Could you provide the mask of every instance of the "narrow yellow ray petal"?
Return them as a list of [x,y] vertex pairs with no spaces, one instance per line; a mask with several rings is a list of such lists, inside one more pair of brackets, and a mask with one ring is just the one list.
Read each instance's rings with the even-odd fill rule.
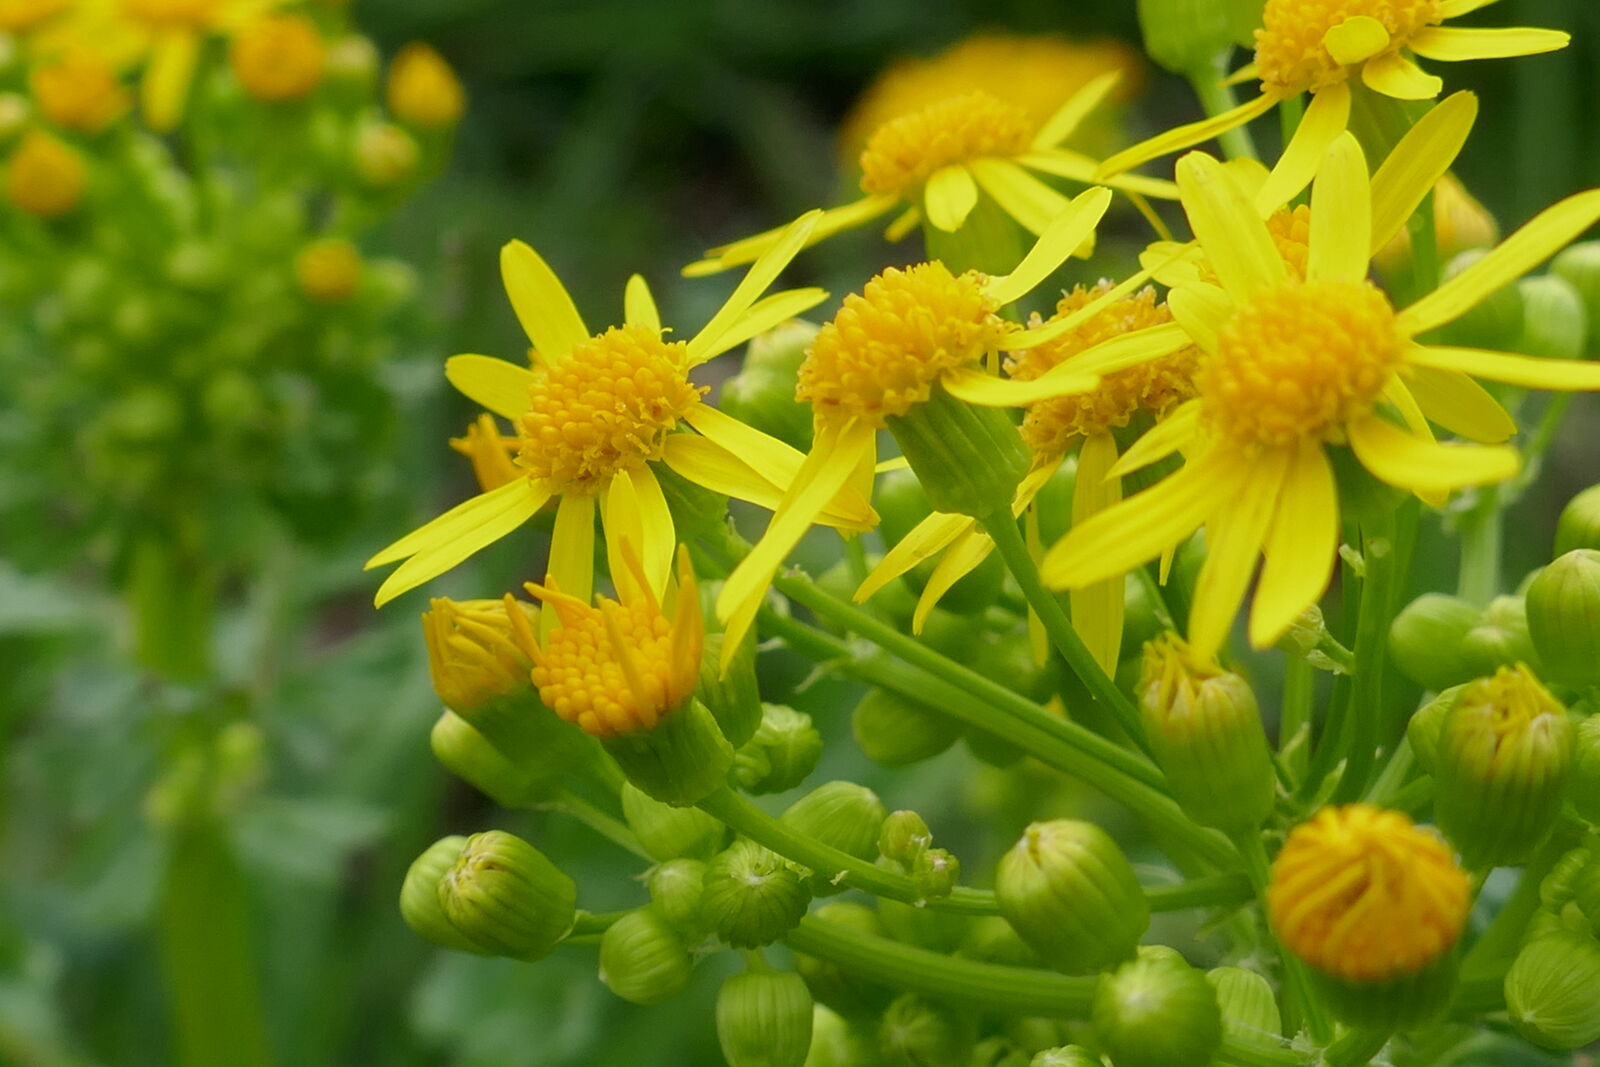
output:
[[498,358],[465,353],[447,359],[445,369],[447,380],[464,395],[486,409],[515,423],[529,410],[529,388],[537,376],[529,369]]
[[147,125],[156,133],[168,133],[174,130],[182,120],[199,58],[201,38],[194,30],[185,28],[161,31],[155,38],[141,83],[141,108]]
[[1330,146],[1320,167],[1312,190],[1307,275],[1307,281],[1357,282],[1366,278],[1368,270],[1372,208],[1366,160],[1355,138],[1345,131]]
[[[682,273],[691,277],[706,276],[752,262],[778,242],[787,229],[786,225],[708,250],[705,258],[683,268]],[[899,202],[899,198],[891,193],[864,198],[839,207],[824,210],[811,233],[808,246],[835,234],[864,224],[885,214]]]
[[[1433,443],[1437,440],[1432,429],[1419,405],[1407,386],[1397,375],[1391,375],[1382,392],[1385,399],[1398,411],[1407,430],[1418,439],[1426,443]],[[1415,494],[1432,508],[1443,508],[1448,500],[1448,491],[1418,489]]]
[[[1225,161],[1222,168],[1231,175],[1252,202],[1256,202],[1271,173],[1261,161],[1246,157],[1241,157]],[[1272,213],[1262,212],[1264,218]]]
[[990,296],[1001,305],[1012,303],[1033,290],[1060,267],[1093,233],[1110,204],[1112,194],[1106,188],[1096,187],[1079,194],[1050,224],[1010,275],[990,279],[986,286]]
[[1451,19],[1456,18],[1496,2],[1498,0],[1442,0],[1439,10],[1442,19]]
[[1339,517],[1336,485],[1331,466],[1319,441],[1303,440],[1298,446],[1283,485],[1265,546],[1265,558],[1249,621],[1249,635],[1252,646],[1262,648],[1274,644],[1305,609],[1319,600],[1331,580],[1339,543]]
[[1357,15],[1347,18],[1326,32],[1322,43],[1334,60],[1341,65],[1351,65],[1360,63],[1378,54],[1388,46],[1390,37],[1382,22],[1370,16]]
[[1422,440],[1394,426],[1375,414],[1348,423],[1346,428],[1351,446],[1357,457],[1370,472],[1386,483],[1412,491],[1448,491],[1468,486],[1497,483],[1515,475],[1519,467],[1519,457],[1513,448],[1503,445],[1444,444]]
[[[1003,347],[1006,351],[1020,351],[1047,343],[1074,329],[1116,301],[1146,285],[1153,276],[1151,270],[1142,270],[1097,296],[1087,304],[1066,316],[1055,319],[1037,327],[1014,331],[1006,336]],[[1158,271],[1165,268],[1164,264],[1157,267]]]
[[1257,292],[1285,283],[1289,275],[1263,220],[1243,190],[1213,157],[1192,151],[1177,162],[1177,179],[1191,227],[1224,288],[1237,300],[1246,300]]
[[[636,560],[640,559],[639,552],[644,539],[640,505],[634,483],[626,474],[620,472],[611,478],[603,496],[598,498],[604,535],[608,569],[619,597],[629,601],[646,593],[657,594],[653,586],[647,590],[639,589],[637,579],[621,547],[626,544]],[[558,522],[562,513],[558,510]]]
[[660,484],[652,470],[648,466],[640,470],[628,472],[627,477],[632,483],[636,500],[642,537],[639,550],[641,562],[652,590],[658,596],[664,596],[672,570],[672,562],[677,543],[675,524]]
[[397,542],[368,562],[368,568],[410,555],[380,586],[374,604],[379,607],[398,596],[449,570],[482,548],[508,534],[526,522],[550,498],[548,491],[535,489],[523,478],[491,492],[475,497]]
[[1224,86],[1233,86],[1259,79],[1259,67],[1254,61],[1243,66],[1222,80],[1220,84]]
[[[723,434],[703,437],[690,434],[672,434],[665,441],[663,460],[669,468],[699,486],[774,510],[805,460],[803,454],[718,412],[719,416],[750,436]],[[820,521],[827,525],[858,532],[867,530],[876,524],[876,514],[862,495],[847,486],[823,510]]]
[[687,357],[692,366],[706,359],[704,353],[732,324],[738,321],[775,281],[792,260],[807,244],[823,212],[813,209],[790,223],[771,246],[762,252],[721,307],[688,344]]
[[924,518],[895,545],[889,550],[856,589],[853,598],[856,603],[864,602],[895,580],[942,551],[964,532],[975,525],[976,520],[964,515],[934,512]]
[[1067,209],[1070,202],[1066,196],[1047,185],[1010,160],[987,158],[970,161],[968,167],[979,185],[995,202],[1023,228],[1036,235],[1041,235],[1060,214]]
[[1591,189],[1564,199],[1545,209],[1465,270],[1439,285],[1436,289],[1399,313],[1398,324],[1405,333],[1416,335],[1450,322],[1545,260],[1600,219],[1600,189]]
[[806,287],[772,294],[757,301],[737,320],[731,323],[720,337],[705,342],[700,351],[697,362],[702,363],[722,354],[818,305],[828,298],[829,293],[820,287]]
[[1519,432],[1516,423],[1492,395],[1470,377],[1458,371],[1412,364],[1404,371],[1412,392],[1425,415],[1448,431],[1481,443],[1500,443]]
[[1169,180],[1128,173],[1098,179],[1098,162],[1080,153],[1058,148],[1047,150],[1037,150],[1016,158],[1015,162],[1024,167],[1087,184],[1101,184],[1114,189],[1168,200],[1177,199],[1178,191],[1175,183]]
[[941,168],[928,177],[923,190],[922,203],[928,221],[940,231],[953,232],[961,228],[977,202],[978,190],[971,173],[962,164],[953,164]]
[[1183,403],[1136,440],[1109,471],[1111,476],[1120,477],[1164,459],[1195,440],[1201,408],[1201,400],[1194,398]]
[[1570,44],[1570,34],[1557,30],[1534,28],[1473,28],[1436,26],[1423,29],[1409,40],[1408,47],[1419,56],[1442,61],[1457,61],[1517,57],[1544,53],[1563,49]]
[[658,309],[648,284],[642,275],[635,273],[629,278],[625,288],[624,297],[625,324],[631,326],[642,326],[659,333],[662,327]]
[[898,216],[885,228],[884,235],[885,239],[891,243],[899,241],[919,225],[922,217],[921,209],[915,206],[908,208]]
[[1061,366],[1072,366],[1078,374],[1108,375],[1166,355],[1188,346],[1192,342],[1186,331],[1178,324],[1174,322],[1125,333],[1091,347],[1075,355]]
[[570,296],[552,269],[530,246],[518,239],[503,245],[500,260],[503,283],[516,315],[539,358],[553,363],[560,360],[575,346],[591,336]]
[[1340,81],[1313,94],[1302,119],[1267,179],[1254,198],[1256,209],[1265,216],[1286,204],[1305,189],[1319,169],[1330,146],[1346,131],[1350,110],[1351,92],[1347,81]]
[[1208,353],[1214,353],[1218,346],[1217,332],[1235,310],[1235,306],[1222,289],[1212,285],[1196,282],[1173,289],[1168,296],[1167,305],[1175,320],[1201,349]]
[[903,469],[909,469],[909,462],[904,455],[890,458],[877,463],[874,467],[874,474],[882,474]]
[[1400,140],[1371,178],[1372,217],[1369,249],[1374,252],[1385,246],[1403,226],[1453,163],[1467,139],[1478,112],[1478,100],[1475,94],[1463,90],[1447,97],[1415,123]]
[[1103,178],[1130,170],[1150,160],[1197,145],[1244,124],[1264,114],[1277,104],[1280,98],[1274,95],[1265,94],[1220,114],[1192,123],[1174,128],[1113,155],[1101,164],[1098,175]]
[[[1117,575],[1071,592],[1070,599],[1072,624],[1097,662],[1110,676],[1115,674],[1120,652],[1125,606],[1125,577]],[[1080,449],[1072,506],[1072,524],[1077,527],[1119,501],[1122,496],[1120,479],[1108,475],[1118,458],[1115,441],[1109,433],[1095,433],[1086,437]]]
[[947,373],[940,381],[952,396],[970,403],[988,407],[1018,406],[1053,397],[1088,392],[1099,384],[1098,376],[1077,374],[1067,362],[1053,368],[1038,378],[1026,381],[1000,378],[973,368],[963,368]]
[[1416,365],[1439,368],[1526,388],[1565,391],[1600,391],[1600,363],[1551,359],[1469,348],[1446,346],[1415,346],[1407,352],[1407,360]]
[[1362,68],[1363,83],[1374,91],[1402,100],[1432,100],[1442,91],[1443,83],[1440,78],[1426,73],[1414,62],[1396,50],[1365,62]]
[[[551,537],[545,584],[553,583],[565,593],[585,603],[593,597],[595,532],[594,523],[596,498],[591,495],[566,492],[560,498]],[[556,627],[559,617],[553,605],[546,601],[540,612],[540,634],[545,639]],[[613,547],[621,547],[613,532],[607,529],[607,561],[615,565],[622,557],[613,554]],[[629,523],[628,534],[636,535],[636,525]],[[611,486],[607,485],[601,489],[608,494]],[[626,573],[624,567],[617,573]]]
[[1159,282],[1169,288],[1200,281],[1200,265],[1205,262],[1203,251],[1193,242],[1182,244],[1175,241],[1156,241],[1147,246],[1139,255],[1140,265]]
[[960,535],[941,559],[929,576],[913,612],[912,631],[920,636],[932,611],[945,594],[958,582],[983,562],[993,550],[994,543],[987,533],[975,528],[969,528]]
[[1213,658],[1225,642],[1256,567],[1271,522],[1291,456],[1289,449],[1274,449],[1249,459],[1239,456],[1233,462],[1242,475],[1238,478],[1239,490],[1227,506],[1212,515],[1207,524],[1207,555],[1198,577],[1189,619],[1188,637],[1191,648],[1198,657]]
[[1035,149],[1049,148],[1059,145],[1074,133],[1085,118],[1099,108],[1123,78],[1121,70],[1111,70],[1096,76],[1076,91],[1040,126],[1031,143]]

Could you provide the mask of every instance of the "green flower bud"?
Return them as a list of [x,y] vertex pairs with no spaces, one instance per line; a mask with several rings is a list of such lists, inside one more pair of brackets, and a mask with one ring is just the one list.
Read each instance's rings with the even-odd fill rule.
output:
[[681,857],[707,859],[721,849],[726,836],[726,827],[715,818],[695,808],[676,808],[655,800],[627,782],[621,789],[621,801],[625,820],[649,856],[659,862]]
[[813,420],[810,407],[795,400],[795,381],[807,349],[818,332],[817,326],[803,320],[792,319],[754,338],[749,342],[740,372],[725,382],[718,400],[719,409],[803,451],[808,451],[812,441]]
[[887,814],[882,803],[873,791],[851,782],[833,781],[818,787],[789,806],[779,818],[782,823],[803,834],[857,858],[870,860],[876,855],[880,831]]
[[1180,637],[1171,634],[1146,646],[1138,694],[1145,733],[1172,792],[1188,816],[1203,825],[1231,829],[1254,828],[1272,811],[1277,782],[1254,693],[1242,677],[1195,657]]
[[1001,916],[983,916],[972,919],[959,947],[961,956],[979,961],[1023,967],[1036,967],[1040,964],[1037,955],[1025,944],[1012,926]]
[[575,917],[576,884],[530,844],[502,831],[489,831],[468,837],[454,864],[438,882],[439,899],[448,920],[472,941],[499,955],[532,961],[547,955],[571,930]]
[[1492,674],[1497,668],[1522,663],[1538,664],[1537,655],[1528,630],[1525,601],[1519,596],[1499,596],[1492,600],[1478,623],[1462,638],[1461,649],[1474,678]]
[[1037,1016],[1022,1016],[1009,1019],[1003,1023],[1005,1035],[1030,1056],[1044,1050],[1055,1048],[1064,1040],[1070,1040],[1070,1032],[1064,1020]]
[[1580,548],[1600,550],[1600,484],[1584,490],[1573,497],[1563,510],[1558,521],[1554,552],[1558,556]]
[[1541,882],[1539,891],[1541,905],[1548,909],[1558,909],[1574,899],[1579,875],[1591,864],[1591,853],[1587,847],[1580,846],[1565,852]]
[[695,940],[704,935],[705,927],[702,912],[703,885],[706,865],[697,859],[677,858],[658,864],[646,874],[645,879],[653,907],[673,928],[688,939]]
[[1591,824],[1600,825],[1600,715],[1592,714],[1580,723],[1575,731],[1574,754],[1570,778],[1569,796],[1579,815]]
[[947,850],[939,848],[926,850],[917,856],[911,865],[911,878],[921,901],[942,899],[951,893],[960,879],[960,861]]
[[1079,1046],[1071,1045],[1046,1049],[1036,1053],[1030,1062],[1028,1067],[1103,1067],[1103,1062],[1098,1056]]
[[909,993],[895,999],[885,1012],[879,1024],[878,1037],[879,1050],[884,1067],[965,1067],[975,1042],[975,1022],[969,1015],[954,1008]]
[[931,845],[932,835],[924,820],[914,811],[900,810],[889,814],[882,824],[878,844],[879,852],[886,858],[909,866],[919,855]]
[[1426,593],[1410,603],[1393,619],[1388,640],[1388,651],[1397,669],[1409,679],[1427,689],[1438,691],[1471,679],[1473,673],[1462,646],[1465,636],[1479,623],[1480,613],[1476,607],[1459,598],[1439,593]]
[[[1501,288],[1444,328],[1442,332],[1448,343],[1494,349],[1505,349],[1515,345],[1523,328],[1524,311],[1522,294],[1516,285],[1512,284]],[[1486,255],[1486,250],[1475,249],[1460,253],[1451,259],[1445,270],[1445,279],[1454,278]]]
[[960,723],[944,713],[886,689],[871,689],[858,703],[852,714],[852,732],[860,748],[869,758],[883,766],[903,766],[926,760],[945,751],[961,733]]
[[776,941],[799,923],[812,897],[805,876],[783,858],[756,843],[740,838],[708,863],[704,879],[703,914],[716,935],[735,948],[753,948]]
[[1526,598],[1527,623],[1545,678],[1574,688],[1600,684],[1600,550],[1576,549],[1561,556],[1540,571],[1529,586]]
[[1525,1039],[1541,1047],[1558,1050],[1578,1049],[1600,1038],[1600,944],[1592,937],[1563,932],[1543,937],[1524,945],[1506,976],[1504,990],[1512,1024]]
[[1262,1034],[1279,1034],[1282,1030],[1281,1014],[1270,983],[1259,973],[1235,967],[1220,967],[1207,972],[1206,978],[1215,992],[1222,1017],[1224,1034],[1259,1039]]
[[990,766],[1002,770],[1013,767],[1028,754],[1019,746],[997,737],[991,732],[975,726],[964,726],[962,733],[962,739],[970,753],[977,759]]
[[799,785],[814,770],[822,752],[823,741],[810,716],[784,705],[764,704],[760,726],[753,736],[735,755],[732,774],[734,780],[742,789],[755,794],[782,792]]
[[375,83],[380,63],[378,50],[371,40],[358,34],[347,34],[329,43],[325,57],[327,79],[330,85],[339,88],[368,89]]
[[541,775],[536,767],[520,767],[512,763],[470,724],[455,713],[445,710],[430,733],[430,743],[435,757],[450,771],[504,807],[525,806],[540,796],[548,779]]
[[[890,989],[829,961],[800,953],[795,953],[795,968],[806,982],[816,1000],[845,1015],[852,1016],[880,1011],[894,995]],[[875,910],[858,903],[847,901],[831,901],[821,905],[813,913],[814,919],[846,928],[854,932],[883,938],[889,935]]]
[[1241,23],[1247,35],[1255,21],[1247,21],[1249,5],[1236,0],[1138,0],[1137,8],[1140,28],[1146,52],[1155,63],[1173,73],[1215,79],[1220,64],[1238,41]]
[[1176,958],[1143,956],[1126,963],[1102,978],[1095,992],[1091,1015],[1096,1030],[1115,1067],[1203,1067],[1221,1043],[1222,1019],[1216,995],[1204,974]]
[[681,709],[662,718],[653,729],[635,731],[601,739],[601,745],[639,789],[663,803],[681,806],[692,805],[725,785],[735,752],[720,730],[714,716],[699,699],[690,699]]
[[1428,774],[1433,774],[1440,736],[1449,711],[1466,685],[1456,685],[1444,690],[1414,713],[1407,726],[1407,736],[1419,767]]
[[1583,357],[1588,331],[1588,318],[1582,296],[1572,283],[1557,274],[1523,278],[1516,284],[1524,306],[1523,326],[1520,337],[1513,346],[1513,351],[1543,358],[1575,360]]
[[1031,1057],[1019,1047],[1008,1037],[1001,1035],[993,1035],[979,1041],[975,1046],[967,1062],[970,1067],[1028,1067]]
[[439,891],[441,879],[452,868],[467,842],[466,836],[454,835],[437,841],[420,855],[410,866],[403,882],[399,902],[402,918],[413,931],[436,944],[461,951],[490,955],[491,951],[478,945],[453,925],[444,910]]
[[1084,974],[1101,970],[1131,956],[1149,923],[1149,908],[1132,869],[1114,841],[1096,825],[1071,819],[1030,824],[1017,844],[1001,858],[995,881],[999,910],[1023,938],[1048,964],[1067,973]]
[[1520,862],[1535,850],[1552,828],[1561,804],[1573,748],[1573,730],[1565,712],[1526,667],[1504,668],[1491,677],[1470,684],[1459,696],[1444,721],[1434,770],[1435,788],[1434,814],[1438,826],[1460,853],[1465,866],[1479,868]]
[[813,1010],[813,1027],[811,1047],[803,1067],[876,1067],[874,1035],[864,1032],[836,1012],[818,1003]]
[[1165,604],[1146,582],[1130,577],[1125,586],[1124,623],[1122,645],[1123,650],[1142,649],[1146,643],[1175,628]]
[[767,970],[738,973],[725,980],[717,996],[716,1023],[719,1042],[728,1067],[804,1067],[812,1041],[813,1001],[804,981],[798,974]]
[[692,960],[682,941],[669,922],[651,907],[631,911],[609,926],[602,938],[599,951],[599,978],[617,996],[634,1004],[649,1005],[664,1002],[682,992],[691,979]]
[[1590,322],[1600,321],[1600,241],[1587,241],[1570,245],[1556,256],[1551,262],[1550,273],[1563,279],[1574,287],[1580,297]]
[[1005,410],[968,404],[951,396],[941,385],[935,384],[927,401],[913,407],[905,415],[888,417],[887,425],[921,484],[932,507],[938,511],[981,518],[1011,506],[1015,491],[1032,460],[1029,451]]
[[763,719],[763,710],[755,669],[755,644],[752,636],[742,643],[724,672],[721,668],[721,656],[725,634],[706,634],[702,655],[697,695],[714,716],[723,734],[731,745],[738,748],[749,742],[759,729]]

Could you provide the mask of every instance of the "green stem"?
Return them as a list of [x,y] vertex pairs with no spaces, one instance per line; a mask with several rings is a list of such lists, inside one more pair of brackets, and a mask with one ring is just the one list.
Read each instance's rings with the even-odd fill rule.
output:
[[1399,792],[1415,763],[1415,758],[1408,738],[1403,737],[1381,772],[1366,793],[1365,800],[1369,803],[1380,806],[1386,806],[1389,798]]
[[1499,592],[1502,530],[1498,488],[1493,486],[1479,488],[1479,500],[1462,520],[1460,531],[1460,566],[1457,592],[1460,597],[1478,606],[1485,606]]
[[1289,756],[1288,769],[1295,783],[1303,781],[1309,762],[1309,733],[1313,712],[1315,669],[1305,658],[1291,655],[1285,666],[1282,709],[1279,726],[1279,751],[1283,752],[1286,746],[1301,738]]
[[1504,985],[1504,974],[1464,978],[1459,982],[1449,1010],[1449,1018],[1456,1021],[1469,1022],[1479,1022],[1483,1015],[1503,1010],[1505,1006]]
[[[1231,86],[1222,84],[1227,74],[1228,49],[1218,54],[1212,70],[1200,72],[1189,79],[1207,115],[1212,116],[1219,115],[1237,106],[1237,98]],[[1259,157],[1247,127],[1240,126],[1221,134],[1218,138],[1226,156],[1231,159],[1242,158],[1255,159]]]
[[1248,878],[1239,872],[1202,877],[1168,885],[1146,887],[1144,890],[1151,912],[1168,912],[1196,908],[1241,905],[1253,899],[1254,891]]
[[534,809],[558,812],[568,815],[623,849],[650,862],[652,858],[625,824],[571,791],[563,788],[554,799],[547,800],[531,805]]
[[[1290,952],[1279,951],[1283,969],[1286,1006],[1291,1010],[1291,1018],[1302,1024],[1317,1045],[1325,1045],[1332,1039],[1333,1025],[1314,989],[1305,965]],[[1263,908],[1270,879],[1269,861],[1259,832],[1252,830],[1235,835],[1234,840],[1244,861],[1245,871]]]
[[1394,515],[1386,514],[1363,523],[1363,558],[1365,564],[1355,642],[1355,668],[1342,717],[1350,740],[1341,753],[1347,762],[1335,794],[1335,800],[1348,801],[1363,794],[1376,754],[1383,701],[1383,680],[1392,603],[1391,587],[1393,583],[1397,550]]
[[1345,1033],[1327,1049],[1323,1062],[1329,1067],[1358,1067],[1371,1061],[1382,1049],[1392,1035],[1390,1031],[1380,1031],[1357,1029]]
[[1431,776],[1423,775],[1391,793],[1384,802],[1383,806],[1415,816],[1431,803],[1433,792],[1433,781]]
[[622,911],[603,913],[591,913],[579,910],[575,917],[573,926],[565,941],[570,941],[576,938],[602,934],[616,922],[630,912]]

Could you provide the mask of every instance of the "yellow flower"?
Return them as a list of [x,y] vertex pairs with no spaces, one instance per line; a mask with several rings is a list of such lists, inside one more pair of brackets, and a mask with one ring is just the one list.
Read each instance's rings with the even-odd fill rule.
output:
[[350,299],[356,292],[361,281],[362,263],[360,253],[352,243],[342,238],[324,237],[310,242],[297,253],[293,266],[295,280],[300,290],[308,299],[320,303],[339,303]]
[[230,64],[241,85],[249,95],[261,101],[278,102],[305,98],[321,84],[325,68],[326,48],[316,26],[304,16],[282,15],[259,19],[244,26],[234,36],[229,54]]
[[1524,56],[1562,49],[1571,41],[1567,32],[1524,28],[1496,29],[1448,27],[1440,24],[1483,6],[1492,0],[1267,0],[1256,36],[1255,61],[1235,76],[1237,80],[1260,77],[1260,96],[1225,113],[1168,131],[1105,160],[1101,174],[1115,174],[1163,155],[1203,142],[1268,112],[1274,105],[1309,91],[1313,98],[1261,193],[1261,203],[1270,209],[1290,200],[1308,185],[1328,148],[1347,127],[1351,102],[1350,78],[1357,75],[1370,90],[1400,100],[1432,100],[1442,91],[1442,80],[1421,70],[1411,57],[1448,61]]
[[438,52],[425,43],[414,42],[402,48],[391,63],[387,80],[387,101],[390,112],[402,122],[424,129],[443,129],[458,122],[465,108],[465,93],[453,70]]
[[[887,230],[891,241],[903,236],[924,217],[937,229],[951,233],[961,228],[983,193],[1028,232],[1041,236],[1070,200],[1035,175],[1040,174],[1089,183],[1098,165],[1087,157],[1059,146],[1116,88],[1120,71],[1097,76],[1059,107],[1042,125],[1023,107],[980,90],[944,97],[914,112],[888,120],[873,133],[861,155],[863,199],[824,211],[811,235],[811,242],[868,223],[901,206],[904,210]],[[709,274],[752,261],[779,237],[777,229],[710,250],[708,258],[684,268],[687,275]],[[1170,182],[1123,174],[1101,183],[1134,195],[1172,198],[1176,191]]]
[[35,130],[28,133],[7,161],[4,186],[6,199],[20,210],[42,218],[56,218],[69,212],[81,202],[86,184],[86,168],[79,153],[49,134]]
[[55,16],[67,11],[73,4],[75,0],[0,0],[0,31],[15,34],[26,33],[42,25]]
[[1321,809],[1312,820],[1295,827],[1273,865],[1266,901],[1272,927],[1285,947],[1321,972],[1353,982],[1378,982],[1415,974],[1449,951],[1461,934],[1469,908],[1469,880],[1439,838],[1415,827],[1404,814],[1361,804]]
[[[655,470],[662,465],[693,483],[770,508],[777,505],[803,462],[800,452],[714,409],[688,377],[693,368],[825,299],[822,289],[790,290],[758,299],[802,246],[815,215],[796,221],[782,242],[760,258],[710,321],[688,341],[668,341],[648,286],[636,275],[625,292],[625,324],[592,334],[551,269],[528,245],[513,241],[502,250],[501,264],[506,290],[533,347],[531,367],[479,355],[456,355],[446,365],[448,379],[467,396],[513,424],[518,435],[517,478],[458,506],[374,556],[368,567],[406,560],[378,589],[379,605],[455,566],[484,546],[515,530],[552,498],[559,498],[548,571],[560,587],[583,600],[591,590],[595,509],[600,509],[614,579],[628,577],[617,554],[624,538],[638,547],[651,588],[658,596],[665,587],[677,534]],[[875,519],[863,500],[830,495],[822,502],[830,524],[862,529]]]
[[[1453,320],[1600,220],[1600,190],[1584,192],[1550,207],[1468,269],[1399,312],[1367,279],[1369,257],[1395,233],[1448,166],[1471,123],[1472,101],[1462,93],[1419,124],[1371,180],[1355,138],[1342,133],[1329,150],[1313,184],[1305,277],[1292,274],[1246,189],[1212,157],[1191,152],[1177,166],[1183,206],[1221,285],[1181,281],[1168,296],[1174,318],[1203,351],[1197,397],[1180,407],[1117,462],[1112,473],[1125,473],[1182,450],[1188,460],[1182,470],[1073,529],[1043,560],[1042,575],[1054,587],[1080,588],[1123,573],[1207,527],[1208,549],[1191,612],[1189,640],[1201,656],[1215,655],[1230,628],[1260,556],[1266,556],[1248,627],[1255,647],[1272,644],[1326,590],[1338,552],[1339,510],[1328,446],[1348,446],[1373,477],[1437,503],[1453,489],[1505,480],[1518,470],[1518,453],[1501,443],[1517,431],[1514,423],[1473,376],[1533,389],[1600,390],[1600,366],[1421,343],[1418,337]],[[1485,444],[1439,444],[1429,421]]]
[[129,94],[118,79],[114,66],[102,55],[88,47],[74,46],[44,58],[29,74],[29,84],[41,114],[51,122],[63,128],[90,134],[99,133],[127,112],[130,103]]
[[512,599],[456,601],[438,597],[422,615],[432,685],[443,703],[457,713],[468,714],[490,701],[531,687],[532,662],[518,647],[512,614],[525,617],[528,607]]
[[522,476],[512,458],[518,450],[519,444],[515,436],[508,439],[502,435],[494,418],[486,413],[480,415],[468,428],[464,437],[449,439],[450,448],[469,458],[481,491],[486,493],[512,482]]
[[562,719],[601,739],[654,729],[662,720],[679,710],[693,695],[699,679],[704,632],[696,580],[685,548],[678,551],[676,589],[667,588],[671,617],[648,583],[630,543],[622,553],[635,580],[624,584],[620,602],[596,596],[595,606],[561,591],[552,579],[543,586],[528,582],[524,587],[556,612],[561,623],[540,642],[510,594],[505,600],[519,646],[534,664],[531,676],[543,704]]

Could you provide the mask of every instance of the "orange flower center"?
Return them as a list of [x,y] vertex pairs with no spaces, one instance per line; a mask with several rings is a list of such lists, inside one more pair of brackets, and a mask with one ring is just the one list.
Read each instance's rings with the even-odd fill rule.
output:
[[1003,102],[981,91],[946,99],[883,124],[870,138],[860,158],[862,190],[873,195],[889,193],[906,196],[944,166],[986,157],[1018,155],[1027,149],[1035,127],[1023,107]]

